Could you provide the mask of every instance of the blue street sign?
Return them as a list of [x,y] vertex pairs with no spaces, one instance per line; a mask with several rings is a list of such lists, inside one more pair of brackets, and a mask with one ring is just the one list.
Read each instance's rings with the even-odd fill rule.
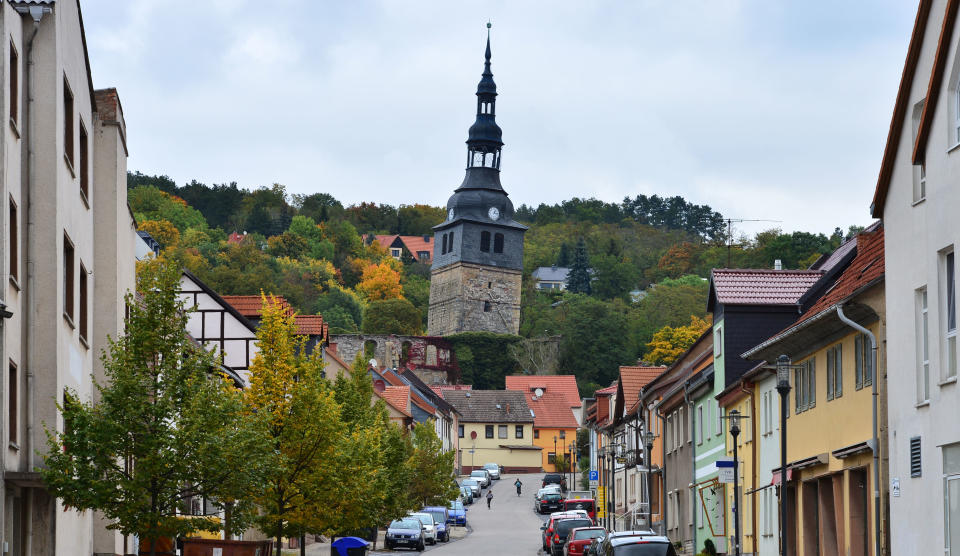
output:
[[719,460],[715,462],[717,468],[733,468],[735,463],[731,460]]
[[590,470],[589,475],[589,480],[592,481],[598,481],[599,479],[599,472],[596,470]]

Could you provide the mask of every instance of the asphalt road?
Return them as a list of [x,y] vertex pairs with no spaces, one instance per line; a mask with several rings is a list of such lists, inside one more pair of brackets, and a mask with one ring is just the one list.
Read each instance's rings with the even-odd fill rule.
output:
[[[487,510],[484,490],[482,499],[469,506],[467,514],[468,524],[473,531],[464,538],[447,544],[440,543],[429,551],[437,556],[468,556],[485,555],[492,556],[525,555],[536,556],[540,548],[540,527],[543,521],[533,510],[533,498],[542,481],[542,474],[505,475],[498,481],[494,481],[491,488],[494,494],[491,509]],[[513,483],[519,477],[523,484],[522,495],[518,497]]]

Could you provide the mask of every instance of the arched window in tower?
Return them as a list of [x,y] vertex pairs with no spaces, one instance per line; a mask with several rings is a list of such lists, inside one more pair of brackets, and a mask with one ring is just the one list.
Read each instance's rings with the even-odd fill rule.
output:
[[504,243],[504,235],[501,233],[496,233],[494,237],[494,253],[503,253]]
[[448,248],[448,252],[453,252],[454,250],[454,240],[455,234],[452,230],[449,234]]
[[486,231],[482,231],[480,241],[480,250],[483,252],[490,252],[490,232]]
[[446,254],[448,250],[448,246],[447,241],[448,241],[447,234],[443,234],[442,237],[442,245],[441,254]]

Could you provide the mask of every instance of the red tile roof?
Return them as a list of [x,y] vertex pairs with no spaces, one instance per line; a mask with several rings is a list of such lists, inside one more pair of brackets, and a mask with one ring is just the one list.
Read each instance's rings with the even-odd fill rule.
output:
[[411,402],[422,410],[432,415],[436,415],[436,409],[426,402],[422,397],[417,394],[415,390],[411,390]]
[[656,378],[666,370],[667,366],[620,366],[620,381],[623,387],[624,405],[631,410],[639,403],[639,395],[640,389]]
[[712,288],[715,292],[717,302],[724,304],[747,305],[794,305],[805,292],[823,275],[823,271],[797,270],[736,269],[713,269],[711,279]]
[[604,395],[608,395],[615,394],[617,390],[617,385],[615,384],[605,388],[596,391],[595,394],[597,396]]
[[403,245],[411,254],[414,258],[419,259],[418,252],[427,252],[426,261],[432,260],[433,244],[432,236],[427,236],[426,240],[421,236],[382,235],[374,235],[376,240],[384,249],[389,249],[395,242],[398,237]]
[[531,393],[537,388],[542,388],[545,393],[555,392],[560,393],[567,399],[570,407],[581,407],[582,404],[575,375],[508,375],[506,379],[506,389]]
[[[298,334],[302,335],[327,337],[328,324],[323,321],[322,315],[298,315],[283,296],[279,296],[275,298],[287,315],[294,315]],[[245,317],[258,319],[261,317],[263,301],[260,295],[225,295],[220,296]]]
[[430,388],[437,394],[442,397],[443,391],[450,390],[472,390],[472,385],[462,385],[459,384],[455,385],[431,385]]
[[387,386],[383,392],[377,393],[387,403],[408,417],[413,417],[409,410],[410,388],[407,386]]
[[532,394],[526,394],[528,407],[534,412],[534,428],[563,428],[576,429],[578,424],[571,408],[568,404],[566,396],[560,392],[547,392],[537,399]]
[[798,319],[797,324],[815,316],[850,297],[865,287],[884,277],[885,262],[884,253],[884,230],[882,226],[875,231],[862,233],[857,236],[857,254],[851,262],[827,293],[826,293]]

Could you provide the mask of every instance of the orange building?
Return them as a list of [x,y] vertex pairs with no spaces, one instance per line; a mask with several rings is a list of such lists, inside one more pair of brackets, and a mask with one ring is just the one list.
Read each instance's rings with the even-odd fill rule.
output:
[[558,454],[563,454],[565,458],[572,459],[571,453],[576,452],[576,433],[579,426],[575,411],[578,413],[582,404],[574,375],[532,375],[530,376],[506,376],[506,389],[523,392],[530,410],[534,413],[534,445],[542,448],[542,467],[545,472],[555,472],[554,457]]

